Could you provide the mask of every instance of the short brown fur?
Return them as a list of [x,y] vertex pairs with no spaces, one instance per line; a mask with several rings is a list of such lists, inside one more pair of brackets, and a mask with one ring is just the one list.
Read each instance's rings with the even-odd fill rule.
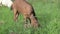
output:
[[31,4],[30,4],[25,0],[15,0],[13,3],[12,8],[14,12],[14,19],[16,22],[19,14],[20,12],[24,17],[25,24],[27,21],[27,19],[30,19],[32,27],[33,26],[34,27],[38,27],[38,22],[35,16],[35,13],[33,8]]

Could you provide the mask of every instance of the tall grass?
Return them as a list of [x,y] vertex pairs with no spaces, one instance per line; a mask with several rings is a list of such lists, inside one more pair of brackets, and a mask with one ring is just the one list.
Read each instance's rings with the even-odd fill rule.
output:
[[11,9],[3,6],[4,7],[0,7],[0,34],[60,34],[60,1],[59,3],[60,0],[28,0],[29,4],[30,2],[34,8],[36,15],[36,16],[38,19],[38,21],[41,26],[40,27],[36,29],[32,28],[26,28],[25,30],[24,26],[23,17],[22,15],[19,15],[18,20],[18,22],[14,22],[13,19],[13,12],[14,11],[10,10]]

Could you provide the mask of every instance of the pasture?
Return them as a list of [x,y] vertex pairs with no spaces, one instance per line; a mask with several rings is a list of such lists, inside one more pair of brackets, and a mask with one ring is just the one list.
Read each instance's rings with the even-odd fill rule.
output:
[[38,21],[41,26],[40,27],[36,29],[32,28],[25,28],[27,29],[24,28],[23,17],[22,15],[19,15],[18,20],[18,22],[14,22],[13,17],[13,11],[9,9],[11,8],[9,8],[4,6],[0,7],[0,34],[60,34],[60,0],[28,0],[28,2],[32,4],[34,8],[36,15],[36,16],[38,19]]

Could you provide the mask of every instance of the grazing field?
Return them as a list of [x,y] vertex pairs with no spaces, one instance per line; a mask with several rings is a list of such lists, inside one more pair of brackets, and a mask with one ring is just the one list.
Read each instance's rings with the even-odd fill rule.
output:
[[28,0],[28,2],[32,4],[34,8],[36,15],[36,16],[38,19],[38,21],[41,26],[40,27],[36,29],[32,28],[26,28],[25,30],[24,26],[23,17],[22,15],[19,15],[18,20],[18,22],[14,22],[13,17],[13,11],[9,9],[11,8],[3,7],[5,6],[0,7],[0,34],[60,34],[60,0]]

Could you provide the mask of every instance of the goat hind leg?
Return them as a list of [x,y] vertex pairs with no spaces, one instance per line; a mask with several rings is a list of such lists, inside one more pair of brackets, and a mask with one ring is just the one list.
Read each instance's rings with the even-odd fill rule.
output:
[[12,10],[14,11],[14,21],[18,21],[17,20],[19,14],[16,9]]

